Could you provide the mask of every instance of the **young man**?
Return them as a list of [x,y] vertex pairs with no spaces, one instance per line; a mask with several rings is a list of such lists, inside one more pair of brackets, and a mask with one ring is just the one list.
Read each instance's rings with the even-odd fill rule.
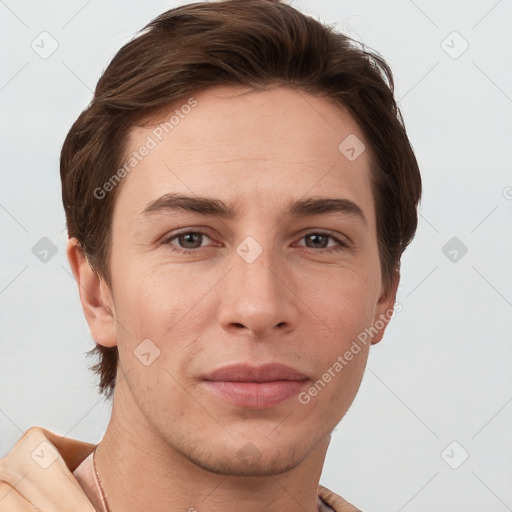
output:
[[393,97],[393,78],[384,60],[285,4],[261,0],[230,0],[186,5],[162,14],[118,52],[98,83],[93,100],[71,128],[61,151],[61,175],[69,238],[67,251],[91,334],[99,354],[100,391],[113,398],[112,415],[103,439],[96,445],[62,437],[38,426],[28,430],[0,465],[0,511],[240,511],[358,511],[356,507],[318,483],[332,432],[349,408],[360,385],[371,344],[379,342],[392,315],[399,278],[399,258],[415,233],[421,184],[418,167]]

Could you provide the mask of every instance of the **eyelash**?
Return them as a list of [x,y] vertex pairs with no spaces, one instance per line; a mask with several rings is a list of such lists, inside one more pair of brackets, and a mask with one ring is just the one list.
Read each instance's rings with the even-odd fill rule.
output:
[[[320,253],[318,252],[328,253],[341,251],[349,248],[349,245],[328,232],[320,231],[312,231],[302,236],[300,240],[311,235],[319,235],[328,237],[338,243],[338,245],[333,247],[322,249],[305,248],[314,253]],[[183,254],[195,254],[204,247],[193,249],[189,249],[177,248],[170,243],[170,242],[179,237],[190,234],[200,234],[210,238],[207,233],[199,230],[191,230],[177,233],[172,235],[172,237],[165,239],[161,244],[168,245],[171,251]]]

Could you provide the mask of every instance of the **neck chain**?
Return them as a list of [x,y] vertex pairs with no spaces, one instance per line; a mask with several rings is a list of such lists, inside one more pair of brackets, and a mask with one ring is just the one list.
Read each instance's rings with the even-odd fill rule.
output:
[[106,509],[106,512],[110,512],[102,484],[96,466],[95,461],[95,457],[98,446],[97,445],[93,452],[93,465],[94,469],[100,488],[102,501]]

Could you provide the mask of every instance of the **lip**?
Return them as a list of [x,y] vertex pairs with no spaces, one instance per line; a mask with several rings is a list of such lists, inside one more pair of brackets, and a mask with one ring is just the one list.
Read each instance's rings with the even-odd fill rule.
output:
[[306,379],[308,377],[295,369],[286,365],[278,363],[267,363],[260,366],[255,366],[246,363],[242,364],[233,364],[224,366],[202,377],[204,380],[213,381],[236,382],[262,382],[285,381],[298,381]]
[[247,364],[237,364],[225,366],[214,371],[203,377],[205,386],[215,395],[236,406],[255,409],[262,409],[274,407],[300,392],[308,382],[308,377],[300,372],[286,365],[275,363],[269,363],[257,367]]

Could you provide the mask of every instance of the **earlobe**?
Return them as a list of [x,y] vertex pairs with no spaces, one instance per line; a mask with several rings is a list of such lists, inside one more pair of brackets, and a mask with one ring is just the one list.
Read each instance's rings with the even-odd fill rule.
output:
[[112,347],[117,345],[117,341],[115,312],[110,289],[103,279],[91,267],[83,251],[76,238],[69,238],[66,249],[69,263],[77,284],[80,298],[82,306],[89,328],[92,337],[97,343],[106,347]]
[[374,345],[381,341],[388,324],[392,317],[395,310],[396,295],[400,279],[400,277],[398,269],[395,273],[393,281],[388,290],[384,290],[378,301],[376,311],[374,322],[374,329],[377,331],[371,340],[371,344]]

